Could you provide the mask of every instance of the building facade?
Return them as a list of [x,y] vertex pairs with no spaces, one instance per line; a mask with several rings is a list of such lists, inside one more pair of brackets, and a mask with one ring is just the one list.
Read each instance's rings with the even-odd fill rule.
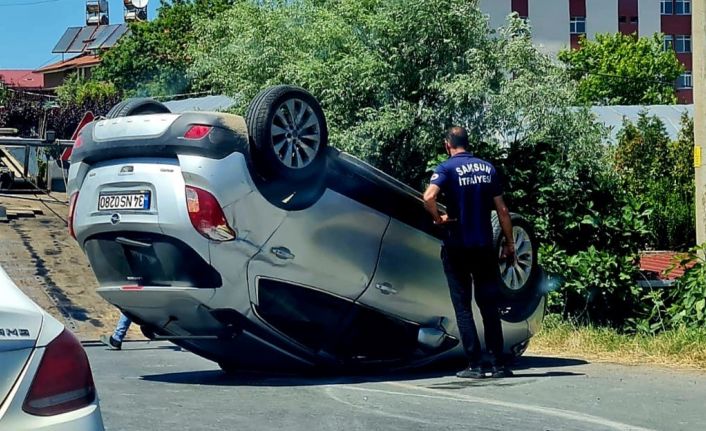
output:
[[529,19],[532,26],[532,35],[535,42],[547,53],[554,54],[568,47],[577,48],[580,35],[584,35],[590,39],[595,38],[595,34],[618,32],[643,36],[650,36],[656,33],[663,33],[665,37],[665,49],[674,49],[685,70],[676,83],[677,95],[680,103],[692,103],[692,56],[691,19],[692,0],[480,0],[481,9],[490,16],[490,26],[497,27],[503,25],[507,16],[512,12],[517,12],[521,17]]

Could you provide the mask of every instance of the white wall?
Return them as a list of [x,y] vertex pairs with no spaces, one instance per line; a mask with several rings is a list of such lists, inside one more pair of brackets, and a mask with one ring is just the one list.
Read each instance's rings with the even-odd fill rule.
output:
[[618,0],[586,0],[586,10],[587,18],[586,27],[587,37],[594,40],[596,34],[605,33],[614,33],[618,32]]
[[562,49],[570,46],[569,25],[569,0],[529,0],[529,18],[532,29],[532,34],[534,43],[541,46],[541,50],[550,54],[556,54]]
[[486,14],[490,16],[490,20],[489,23],[491,28],[497,28],[504,25],[507,17],[512,11],[511,4],[511,0],[480,0],[480,9]]
[[650,36],[661,31],[660,0],[639,0],[638,4],[639,22],[639,36]]

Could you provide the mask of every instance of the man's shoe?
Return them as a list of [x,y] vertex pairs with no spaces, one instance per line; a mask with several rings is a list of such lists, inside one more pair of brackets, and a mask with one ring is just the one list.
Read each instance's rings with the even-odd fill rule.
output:
[[491,370],[492,378],[502,378],[511,377],[513,376],[513,372],[511,370],[504,366],[493,366]]
[[111,336],[103,335],[100,337],[100,341],[111,349],[114,350],[121,350],[122,342],[116,340]]
[[456,376],[460,378],[465,378],[480,379],[485,377],[485,373],[480,366],[476,365],[472,365],[467,368],[456,373]]

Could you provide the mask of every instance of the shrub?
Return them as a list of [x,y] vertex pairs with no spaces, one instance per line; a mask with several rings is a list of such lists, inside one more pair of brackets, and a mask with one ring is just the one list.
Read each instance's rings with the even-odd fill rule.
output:
[[671,142],[661,120],[656,117],[649,117],[643,111],[635,124],[626,120],[619,137],[619,143],[614,153],[614,165],[619,178],[619,185],[636,199],[642,200],[653,211],[648,225],[651,233],[646,245],[658,249],[682,250],[694,245],[695,241],[694,210],[693,122],[685,113],[681,120],[681,129],[678,140]]
[[112,101],[119,96],[117,89],[112,83],[90,80],[82,80],[75,74],[68,77],[62,85],[57,90],[58,100],[60,104],[64,106],[75,105],[83,105],[89,103],[108,101]]
[[670,293],[670,299],[673,301],[668,310],[671,317],[671,325],[676,326],[706,327],[706,262],[703,255],[706,251],[706,244],[691,249],[691,250],[678,264],[683,265],[691,264],[695,265],[685,272],[684,276],[678,279],[673,289]]
[[586,249],[569,252],[553,244],[540,247],[540,263],[555,280],[560,289],[550,295],[549,310],[580,322],[610,325],[619,328],[634,326],[629,319],[640,319],[650,312],[651,305],[647,305],[643,300],[644,293],[635,282],[637,271],[636,261],[638,257],[636,245],[647,232],[645,222],[650,213],[639,204],[627,203],[619,214],[607,215],[599,225],[594,217],[587,223],[596,233],[587,241],[577,237],[577,242],[584,244],[596,239],[596,244],[589,245]]

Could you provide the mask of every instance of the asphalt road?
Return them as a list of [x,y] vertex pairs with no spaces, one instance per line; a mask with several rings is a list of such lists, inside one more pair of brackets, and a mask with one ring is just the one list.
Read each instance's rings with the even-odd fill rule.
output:
[[517,366],[515,377],[501,380],[463,380],[452,377],[457,364],[436,366],[431,369],[405,374],[338,376],[299,376],[252,374],[226,376],[213,364],[169,343],[126,343],[123,351],[110,351],[99,345],[86,345],[100,398],[106,429],[110,431],[127,430],[169,431],[186,430],[488,430],[702,430],[706,421],[706,374],[644,367],[631,367],[607,364],[590,364],[580,360],[540,357],[524,357]]

